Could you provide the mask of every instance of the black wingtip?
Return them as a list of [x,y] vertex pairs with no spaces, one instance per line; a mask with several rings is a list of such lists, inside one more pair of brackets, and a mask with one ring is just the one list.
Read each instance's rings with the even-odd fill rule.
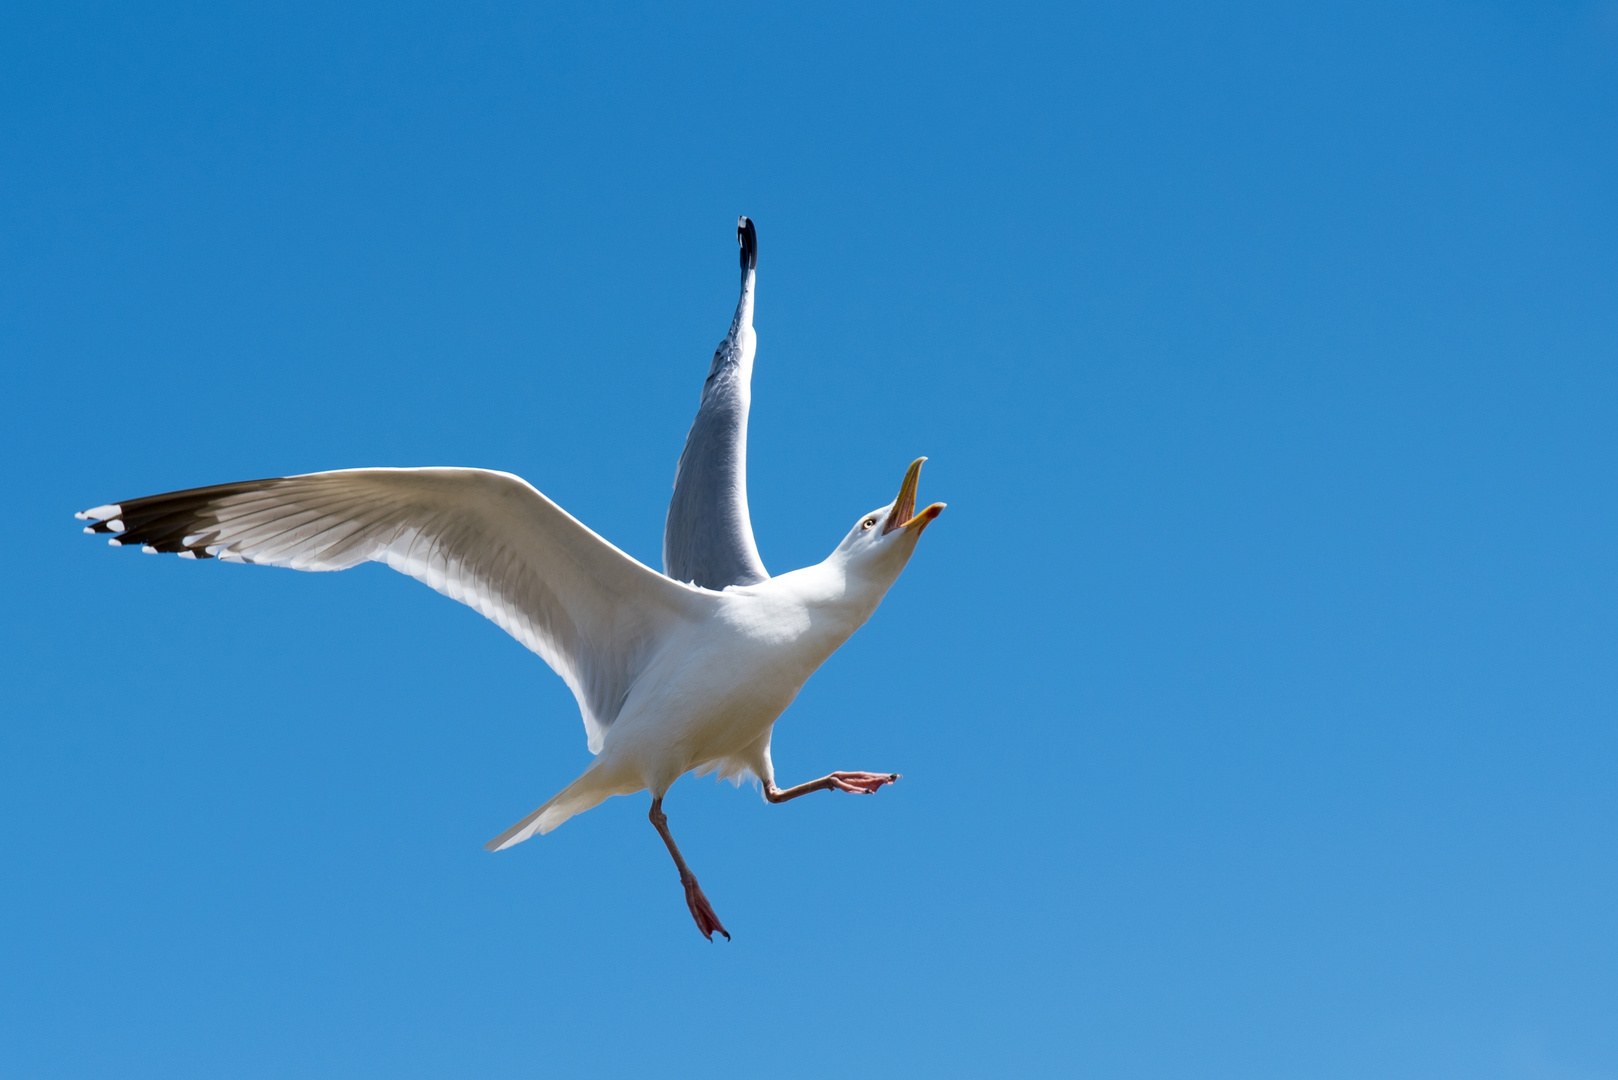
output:
[[738,217],[737,233],[740,250],[740,267],[743,272],[756,269],[757,255],[757,239],[755,225],[746,215]]

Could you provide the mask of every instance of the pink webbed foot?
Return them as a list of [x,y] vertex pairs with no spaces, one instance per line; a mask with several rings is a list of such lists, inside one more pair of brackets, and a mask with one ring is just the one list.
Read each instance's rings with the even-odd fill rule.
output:
[[667,826],[667,819],[662,810],[662,796],[655,796],[652,801],[649,818],[665,843],[677,867],[689,910],[700,932],[710,941],[715,930],[730,941],[730,935],[722,925],[680,852]]
[[681,876],[688,908],[700,932],[711,942],[714,931],[720,933],[728,941],[732,937],[721,923],[717,915],[699,885],[695,876],[687,872]]
[[772,803],[785,802],[816,791],[833,790],[859,794],[873,794],[883,786],[894,783],[901,778],[900,774],[892,774],[844,771],[832,773],[817,780],[794,786],[785,790],[775,787],[773,783],[766,783],[764,789],[765,798]]
[[884,785],[892,784],[901,778],[900,774],[886,774],[863,772],[834,772],[827,777],[831,782],[831,786],[837,790],[851,793],[874,794]]

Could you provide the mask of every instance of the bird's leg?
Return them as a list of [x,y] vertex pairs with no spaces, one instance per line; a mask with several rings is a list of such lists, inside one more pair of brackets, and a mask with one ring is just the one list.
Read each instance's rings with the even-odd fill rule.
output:
[[862,772],[833,772],[827,776],[786,789],[778,789],[771,781],[764,785],[764,795],[770,803],[781,803],[815,791],[832,790],[863,794],[873,794],[885,785],[894,783],[901,778],[900,774],[885,774]]
[[667,826],[667,819],[662,810],[662,799],[659,795],[652,800],[649,818],[666,845],[678,869],[689,909],[700,931],[710,941],[715,930],[730,941],[730,934],[726,931],[700,887],[696,878],[684,860]]

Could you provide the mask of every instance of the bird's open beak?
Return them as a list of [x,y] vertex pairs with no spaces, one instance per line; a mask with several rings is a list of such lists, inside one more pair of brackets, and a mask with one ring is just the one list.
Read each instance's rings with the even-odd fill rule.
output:
[[945,509],[945,503],[934,503],[916,514],[914,510],[921,466],[927,459],[922,457],[915,460],[908,468],[898,496],[884,526],[884,534],[899,528],[914,529],[918,534]]

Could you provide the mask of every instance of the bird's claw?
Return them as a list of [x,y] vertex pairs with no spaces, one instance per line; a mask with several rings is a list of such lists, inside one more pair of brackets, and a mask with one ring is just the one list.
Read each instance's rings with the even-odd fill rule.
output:
[[901,778],[900,774],[886,774],[863,772],[833,772],[829,777],[835,789],[850,793],[873,794],[885,785],[892,784]]
[[717,915],[699,885],[695,876],[688,873],[682,877],[687,905],[700,932],[711,942],[714,931],[720,933],[729,942],[731,936],[721,923]]

